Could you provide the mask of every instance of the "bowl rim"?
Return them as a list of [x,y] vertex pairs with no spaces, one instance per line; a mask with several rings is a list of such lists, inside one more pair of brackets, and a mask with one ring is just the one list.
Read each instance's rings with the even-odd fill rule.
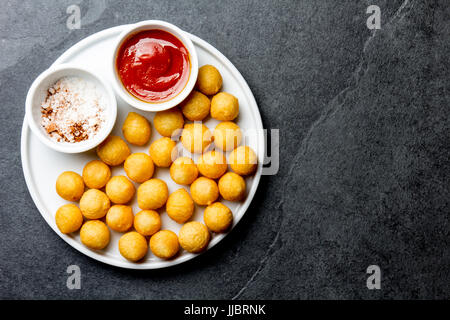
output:
[[[25,115],[28,123],[32,131],[39,139],[44,144],[54,150],[64,153],[80,153],[88,151],[96,147],[109,136],[115,124],[117,116],[117,101],[113,90],[107,81],[96,75],[91,71],[87,69],[71,63],[65,63],[56,66],[52,66],[40,74],[33,82],[27,94],[25,105],[26,106]],[[103,129],[99,132],[91,139],[80,145],[75,144],[61,144],[54,141],[44,133],[36,122],[33,116],[33,108],[35,96],[37,92],[37,89],[41,83],[56,73],[62,71],[71,71],[75,77],[79,73],[89,74],[93,78],[101,85],[109,101],[106,107],[111,110],[107,114],[107,118]]]
[[[188,35],[182,30],[176,26],[168,22],[159,20],[145,20],[127,26],[116,39],[115,45],[110,59],[114,90],[120,98],[133,107],[140,110],[154,112],[166,110],[170,109],[178,105],[187,98],[194,88],[197,80],[198,72],[198,56],[194,45]],[[189,56],[191,66],[188,81],[182,90],[174,97],[167,101],[159,102],[146,102],[135,97],[125,88],[118,74],[116,66],[116,60],[119,49],[125,40],[135,33],[146,30],[154,30],[159,29],[170,33],[179,39],[187,49]]]

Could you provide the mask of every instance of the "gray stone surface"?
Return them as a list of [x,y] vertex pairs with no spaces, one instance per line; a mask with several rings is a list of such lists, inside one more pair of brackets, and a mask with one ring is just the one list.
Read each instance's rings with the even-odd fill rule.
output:
[[[370,299],[389,298],[449,298],[450,280],[449,220],[450,202],[449,35],[449,1],[389,0],[359,1],[91,1],[3,1],[0,13],[0,122],[1,143],[0,162],[1,177],[0,200],[0,298],[67,298],[72,299],[117,298],[161,299],[304,298]],[[104,28],[151,18],[167,20],[211,43],[231,60],[247,80],[258,102],[265,127],[281,129],[281,165],[278,175],[263,177],[257,195],[242,222],[222,243],[197,259],[169,269],[150,271],[123,270],[96,262],[72,249],[49,228],[33,204],[24,181],[20,159],[20,137],[26,93],[33,79],[74,43]],[[380,5],[382,12],[382,29],[374,32],[366,28],[366,7],[371,4]],[[81,30],[66,29],[66,7],[79,2],[83,17]],[[366,289],[366,267],[374,263],[382,268],[382,290]],[[82,290],[66,289],[66,266],[78,264],[82,271]]]

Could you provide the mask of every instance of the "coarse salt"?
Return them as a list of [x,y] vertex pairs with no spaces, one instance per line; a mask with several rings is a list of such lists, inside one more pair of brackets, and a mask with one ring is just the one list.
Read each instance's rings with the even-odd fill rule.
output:
[[52,139],[58,142],[76,143],[86,140],[94,136],[99,132],[106,121],[106,109],[107,101],[104,91],[100,88],[92,81],[79,77],[63,77],[48,89],[47,98],[41,103],[41,124]]

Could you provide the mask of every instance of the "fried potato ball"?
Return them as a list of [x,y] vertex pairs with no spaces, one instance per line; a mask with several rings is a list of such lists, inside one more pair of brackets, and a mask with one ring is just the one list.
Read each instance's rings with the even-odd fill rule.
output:
[[216,179],[222,176],[226,172],[228,167],[227,165],[226,158],[222,152],[214,150],[208,152],[203,154],[199,159],[197,165],[199,172],[204,176],[212,179]]
[[233,220],[233,216],[231,211],[228,207],[223,204],[219,202],[215,202],[207,207],[204,212],[204,221],[207,227],[212,231],[217,233],[221,233],[227,231],[231,225]]
[[80,239],[83,244],[91,249],[100,250],[104,248],[109,244],[110,240],[110,232],[107,226],[101,221],[97,220],[88,221],[82,225],[80,232]]
[[210,102],[209,98],[200,92],[194,90],[189,96],[186,100],[184,100],[181,106],[183,114],[188,120],[195,121],[201,121],[206,118],[209,114],[210,110]]
[[150,147],[149,152],[152,159],[155,165],[159,167],[168,167],[172,164],[173,160],[176,156],[176,142],[171,139],[167,137],[163,137],[153,142]]
[[199,90],[203,93],[207,95],[214,95],[219,91],[222,86],[222,81],[223,83],[222,77],[220,73],[214,66],[210,65],[204,65],[199,69],[197,81],[197,86]]
[[133,197],[135,193],[135,188],[133,184],[124,176],[115,176],[110,179],[106,185],[105,191],[107,195],[112,202],[116,204],[124,204],[129,202]]
[[106,194],[100,190],[94,189],[90,189],[85,192],[81,198],[79,205],[80,205],[80,209],[84,217],[88,219],[99,219],[105,216],[108,211],[110,207],[110,201]]
[[145,145],[149,141],[151,134],[151,127],[149,121],[144,117],[134,112],[130,112],[124,122],[122,127],[122,131],[125,138],[129,143],[140,146]]
[[179,242],[182,248],[187,251],[193,253],[197,253],[203,251],[208,245],[210,238],[210,233],[205,225],[197,221],[193,221],[187,223],[182,226],[179,232]]
[[126,143],[123,139],[117,136],[110,136],[97,147],[97,154],[102,161],[108,165],[113,166],[117,166],[123,163],[125,160],[131,153],[130,149]]
[[232,170],[236,173],[242,176],[250,175],[256,171],[258,162],[256,154],[250,147],[246,146],[241,146],[233,150],[229,155],[228,162]]
[[153,120],[153,123],[156,129],[161,135],[166,137],[170,137],[178,131],[182,129],[184,125],[184,120],[182,112],[178,108],[174,108],[168,110],[157,112]]
[[244,179],[239,175],[232,172],[228,172],[220,178],[218,184],[219,191],[221,196],[226,200],[233,201],[238,201],[242,200],[245,196],[246,190],[246,184]]
[[84,182],[88,188],[96,189],[100,189],[104,187],[109,180],[111,176],[111,171],[108,165],[103,162],[99,160],[95,160],[88,162],[85,166],[83,170],[82,175]]
[[234,120],[238,116],[239,112],[239,104],[238,99],[234,96],[228,93],[224,92],[220,92],[212,98],[211,103],[211,117],[218,120],[225,121],[229,121]]
[[219,195],[218,187],[215,181],[211,179],[204,177],[200,177],[194,181],[191,185],[190,190],[193,201],[199,205],[209,205],[216,201]]
[[216,147],[224,151],[228,151],[233,150],[239,146],[241,142],[242,138],[242,133],[238,125],[233,122],[226,121],[218,124],[214,130],[213,135],[214,139],[214,143]]
[[187,124],[185,125],[180,139],[183,145],[189,152],[194,153],[201,153],[211,144],[212,140],[212,135],[209,129],[203,124],[197,123]]
[[148,250],[148,246],[145,237],[137,232],[133,231],[125,234],[120,237],[119,242],[119,251],[123,257],[130,261],[135,262],[140,260],[147,254]]
[[142,183],[146,181],[152,177],[154,173],[154,166],[153,161],[150,156],[144,153],[134,153],[126,158],[124,165],[124,169],[128,177],[133,181],[137,183]]
[[153,254],[158,257],[164,259],[170,259],[178,253],[179,249],[179,243],[177,235],[173,232],[169,230],[161,230],[153,235],[150,239],[150,248]]
[[64,199],[68,201],[78,201],[84,193],[84,183],[82,177],[78,174],[71,171],[67,171],[60,174],[57,179],[56,184],[56,193]]
[[170,174],[174,182],[178,184],[186,185],[190,185],[198,176],[198,171],[197,167],[191,158],[185,157],[181,157],[176,159],[173,163],[170,168]]
[[133,224],[134,215],[130,206],[120,205],[113,205],[108,211],[106,217],[106,222],[109,227],[115,231],[120,232],[125,232],[129,230]]
[[161,227],[161,219],[159,213],[153,210],[142,210],[135,215],[134,222],[134,226],[135,230],[144,236],[150,236],[159,231]]
[[60,207],[57,211],[55,217],[56,224],[58,228],[62,233],[66,234],[74,232],[78,230],[81,226],[83,222],[83,218],[82,214],[80,210],[76,205],[72,204],[67,204]]
[[140,185],[137,192],[137,198],[139,207],[144,210],[152,210],[160,208],[165,204],[168,198],[168,188],[165,182],[159,179],[154,178],[147,181]]
[[194,212],[194,203],[190,195],[185,189],[181,188],[172,193],[169,197],[166,204],[166,210],[169,217],[173,220],[180,224],[185,222],[191,218]]

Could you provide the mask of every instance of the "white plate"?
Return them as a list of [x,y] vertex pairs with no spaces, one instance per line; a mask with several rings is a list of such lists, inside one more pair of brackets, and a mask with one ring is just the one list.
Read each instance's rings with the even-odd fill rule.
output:
[[[72,170],[81,174],[82,169],[87,162],[97,158],[94,151],[73,155],[56,152],[42,144],[31,132],[24,119],[22,131],[21,144],[22,164],[25,178],[30,194],[41,214],[53,230],[63,239],[74,248],[94,259],[115,266],[133,269],[153,269],[166,267],[188,261],[198,255],[181,251],[177,257],[168,261],[162,260],[154,256],[150,251],[141,263],[133,263],[128,261],[119,254],[118,247],[118,240],[122,234],[111,231],[111,243],[103,250],[97,251],[89,249],[80,243],[79,233],[68,235],[62,234],[56,226],[54,219],[55,212],[59,207],[67,202],[59,197],[55,190],[55,180],[62,171]],[[244,202],[231,202],[220,200],[232,210],[234,218],[233,229],[243,216],[254,196],[260,179],[264,154],[264,140],[262,122],[256,102],[246,82],[239,72],[228,59],[212,46],[199,38],[189,34],[198,52],[199,65],[212,64],[218,68],[223,78],[223,91],[230,92],[238,98],[240,103],[240,113],[237,123],[242,128],[245,138],[245,143],[253,148],[258,155],[259,163],[257,171],[255,175],[246,179],[247,185],[247,196]],[[125,26],[118,26],[100,32],[90,36],[76,44],[68,50],[55,61],[54,65],[65,63],[74,63],[92,71],[111,82],[112,72],[109,68],[108,58],[111,52],[114,40],[118,36]],[[121,126],[128,112],[133,111],[137,112],[152,120],[154,113],[137,110],[126,104],[116,95],[118,104],[117,122],[113,130],[114,134],[122,136]],[[154,177],[165,180],[171,193],[181,187],[171,180],[168,169],[157,168]],[[178,233],[181,226],[170,219],[165,212],[161,209],[162,229],[168,229]],[[133,152],[148,152],[148,148],[151,142],[161,137],[152,125],[152,140],[144,147],[130,146]],[[208,250],[224,238],[226,234],[213,234]],[[202,221],[204,207],[197,206],[192,220]],[[213,119],[208,119],[205,123],[212,131],[218,122]],[[113,175],[125,174],[122,166],[112,169]],[[132,205],[135,214],[139,211],[135,195]]]

